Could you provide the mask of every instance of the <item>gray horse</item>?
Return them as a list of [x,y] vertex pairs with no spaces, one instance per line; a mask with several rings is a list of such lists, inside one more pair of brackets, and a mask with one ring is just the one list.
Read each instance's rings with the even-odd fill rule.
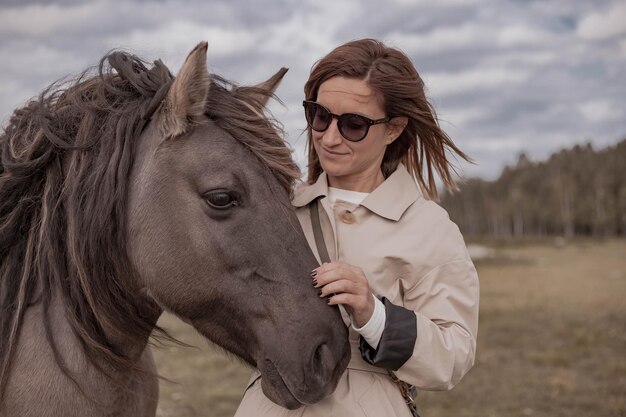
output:
[[346,330],[337,309],[327,306],[310,283],[309,273],[317,265],[290,206],[289,193],[299,172],[272,119],[265,116],[264,107],[286,69],[256,87],[237,87],[206,71],[207,43],[201,43],[190,53],[175,79],[159,60],[149,69],[138,57],[115,51],[102,59],[97,76],[84,75],[66,88],[55,84],[23,108],[15,111],[0,140],[0,416],[155,416],[158,395],[158,379],[149,346],[150,337],[168,337],[155,323],[165,309],[194,326],[203,336],[261,370],[265,395],[289,409],[319,400],[332,391],[350,359]]

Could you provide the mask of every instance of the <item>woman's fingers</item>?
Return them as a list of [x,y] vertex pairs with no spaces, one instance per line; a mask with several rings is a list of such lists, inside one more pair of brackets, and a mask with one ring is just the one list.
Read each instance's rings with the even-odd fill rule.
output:
[[328,284],[323,286],[320,290],[320,296],[325,297],[329,295],[340,293],[346,293],[357,294],[361,291],[357,284],[353,281],[345,279],[339,279],[341,280],[334,281]]
[[328,304],[331,305],[339,305],[339,304],[352,307],[352,306],[356,300],[354,299],[356,298],[353,294],[345,293],[340,293],[330,296],[328,299]]
[[345,306],[350,307],[354,311],[359,311],[368,310],[370,301],[373,301],[371,294],[357,294],[349,292],[331,292],[326,295],[321,295],[327,297],[328,303],[332,305],[337,304],[341,304]]
[[357,282],[361,281],[367,284],[367,281],[361,269],[342,262],[334,262],[330,263],[324,264],[314,270],[311,275],[315,286],[320,287],[341,279],[345,279]]

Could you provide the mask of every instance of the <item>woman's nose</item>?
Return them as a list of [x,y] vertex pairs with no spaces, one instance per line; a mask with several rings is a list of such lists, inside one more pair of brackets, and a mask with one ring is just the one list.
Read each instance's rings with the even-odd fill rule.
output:
[[344,140],[338,128],[337,120],[333,119],[330,124],[328,128],[324,131],[321,139],[324,145],[331,146],[335,146],[339,144]]

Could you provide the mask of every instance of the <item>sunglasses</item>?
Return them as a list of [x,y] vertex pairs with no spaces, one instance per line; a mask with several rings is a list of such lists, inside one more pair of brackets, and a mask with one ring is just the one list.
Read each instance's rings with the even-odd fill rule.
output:
[[349,113],[345,113],[341,115],[334,114],[321,105],[313,101],[305,100],[303,104],[305,111],[305,117],[310,128],[318,132],[322,132],[328,129],[331,123],[333,118],[337,119],[337,124],[340,134],[347,140],[355,142],[360,141],[366,137],[371,126],[383,123],[390,121],[390,117],[374,120],[368,118],[357,114]]

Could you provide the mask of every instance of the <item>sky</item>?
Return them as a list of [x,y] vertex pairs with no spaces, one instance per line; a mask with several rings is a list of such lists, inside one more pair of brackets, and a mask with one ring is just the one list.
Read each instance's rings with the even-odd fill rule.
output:
[[155,1],[141,0],[60,0],[56,1],[0,0],[0,124],[5,126],[12,112],[58,78],[74,75],[95,64],[111,49],[122,48],[150,61],[161,58],[175,74],[189,51],[201,40],[209,41],[208,70],[245,86],[263,81],[283,66],[290,69],[276,92],[284,104],[273,103],[269,109],[283,125],[297,161],[304,167],[305,123],[302,108],[303,88],[313,63],[340,44],[353,39],[375,37],[408,54],[426,84],[427,93],[444,129],[457,145],[475,160],[475,165],[456,162],[462,176],[496,179],[505,165],[514,163],[522,151],[533,160],[541,160],[560,149],[589,142],[598,150],[626,138],[626,23],[626,0],[334,0],[330,1],[172,0]]

